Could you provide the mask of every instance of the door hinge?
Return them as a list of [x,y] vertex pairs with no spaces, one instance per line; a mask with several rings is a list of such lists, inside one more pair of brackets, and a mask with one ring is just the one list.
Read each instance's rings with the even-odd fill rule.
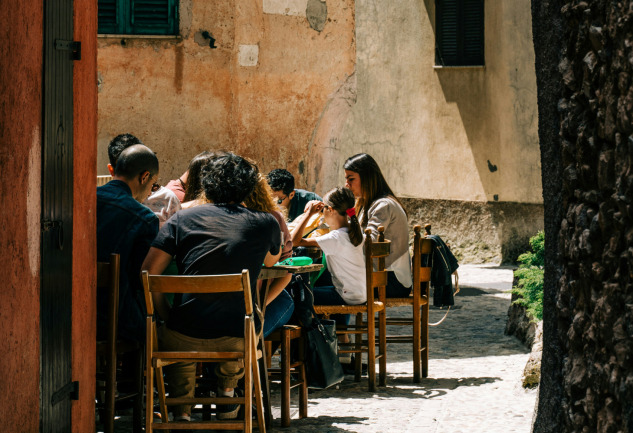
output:
[[47,232],[53,229],[64,226],[63,225],[63,221],[59,220],[42,220],[41,223],[41,231],[43,232]]
[[53,394],[51,398],[51,405],[54,406],[68,397],[72,400],[79,400],[79,381],[74,381],[67,384]]
[[55,40],[55,49],[62,51],[71,51],[71,60],[81,60],[81,43],[82,42],[78,41],[59,40]]

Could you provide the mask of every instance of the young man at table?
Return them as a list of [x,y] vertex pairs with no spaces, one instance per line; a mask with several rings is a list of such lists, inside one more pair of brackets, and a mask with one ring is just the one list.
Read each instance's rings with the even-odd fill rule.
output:
[[[249,269],[252,298],[256,299],[257,278],[263,264],[270,266],[277,262],[281,251],[281,234],[279,225],[271,214],[248,209],[240,204],[254,187],[258,178],[258,168],[243,158],[231,153],[217,154],[202,170],[202,181],[206,198],[211,202],[180,211],[165,224],[151,247],[142,268],[152,274],[161,274],[175,255],[180,275],[205,275],[239,273],[244,269]],[[166,326],[159,327],[159,346],[171,350],[231,351],[244,349],[243,317],[245,313],[243,296],[235,293],[216,295],[183,295],[182,302],[170,308],[162,294],[154,297],[155,306],[160,316],[166,320]],[[165,368],[169,394],[173,397],[193,396],[195,385],[195,363],[178,363]],[[244,367],[235,362],[224,362],[216,367],[219,395],[232,396],[238,380],[244,375]],[[220,405],[217,409],[217,419],[235,419],[240,405]],[[179,420],[188,420],[191,413],[191,406],[174,407],[174,417]],[[255,322],[258,332],[261,327],[261,320],[256,314]]]
[[[181,204],[179,199],[171,190],[159,185],[157,182],[152,185],[151,195],[145,199],[142,203],[155,213],[159,220],[159,227],[176,212],[181,209]],[[131,134],[126,133],[116,136],[110,143],[108,147],[108,155],[109,159],[108,170],[113,177],[118,158],[122,151],[128,147],[137,144],[143,144],[138,138]]]
[[289,222],[294,221],[298,216],[303,214],[306,204],[313,200],[322,201],[322,198],[316,194],[302,189],[295,189],[295,182],[294,177],[291,173],[284,169],[279,168],[271,171],[267,176],[267,180],[279,205],[287,210],[287,218]]
[[[153,184],[158,177],[159,163],[153,151],[143,145],[138,144],[127,147],[119,154],[113,174],[114,179],[105,185],[97,188],[97,208],[96,212],[97,230],[97,261],[108,261],[111,253],[120,253],[119,318],[118,338],[134,340],[144,343],[145,333],[145,305],[140,276],[141,265],[158,231],[158,219],[151,210],[140,203],[149,196]],[[97,334],[99,339],[105,338],[105,331],[107,324],[107,316],[106,311],[108,300],[106,291],[98,291],[97,296]]]

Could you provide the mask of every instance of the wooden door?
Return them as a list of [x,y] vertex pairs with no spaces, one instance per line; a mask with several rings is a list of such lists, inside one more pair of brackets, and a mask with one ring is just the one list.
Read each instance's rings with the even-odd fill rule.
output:
[[71,398],[77,398],[78,384],[72,383],[71,368],[72,259],[73,144],[73,61],[79,57],[81,51],[73,42],[73,0],[44,1],[44,45],[43,100],[41,228],[41,291],[40,295],[41,351],[41,432],[71,432]]

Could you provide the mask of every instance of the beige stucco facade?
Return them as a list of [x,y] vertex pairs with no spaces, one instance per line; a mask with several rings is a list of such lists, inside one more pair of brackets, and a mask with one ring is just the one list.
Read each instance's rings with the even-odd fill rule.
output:
[[[543,227],[540,157],[537,135],[536,87],[529,0],[504,2],[485,0],[485,67],[435,68],[434,0],[365,1],[277,0],[181,0],[180,39],[101,38],[99,45],[99,172],[105,174],[107,142],[121,131],[134,133],[159,154],[163,183],[183,173],[190,158],[204,149],[229,149],[255,159],[263,171],[282,166],[296,175],[298,185],[322,193],[343,182],[342,164],[347,157],[362,151],[376,157],[394,191],[406,199],[411,222],[431,222],[438,233],[448,238],[465,260],[513,260],[515,252],[525,247],[527,238]],[[217,48],[211,49],[203,31],[213,34]],[[465,211],[477,207],[476,216]]]

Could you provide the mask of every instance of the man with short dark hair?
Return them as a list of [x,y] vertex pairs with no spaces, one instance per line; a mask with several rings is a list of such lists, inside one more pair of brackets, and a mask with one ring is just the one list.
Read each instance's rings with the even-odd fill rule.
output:
[[[114,179],[107,184],[97,188],[97,260],[108,261],[111,253],[120,253],[121,269],[119,291],[119,338],[144,342],[145,328],[145,306],[140,277],[141,265],[158,231],[158,219],[151,210],[141,204],[150,194],[152,185],[158,177],[159,164],[155,154],[150,149],[143,145],[136,144],[126,148],[119,154],[114,172]],[[107,319],[106,311],[108,300],[106,291],[99,291],[97,295],[97,333],[99,339],[105,338]]]
[[302,189],[295,189],[295,182],[294,177],[291,173],[284,169],[274,169],[267,175],[267,180],[279,205],[287,209],[288,213],[288,221],[292,223],[299,215],[303,214],[305,206],[309,201],[316,200],[322,201],[322,198],[316,194]]
[[[181,204],[179,199],[171,190],[156,183],[152,185],[151,195],[141,202],[156,214],[159,220],[159,227],[176,212],[181,209]],[[109,143],[108,150],[109,161],[108,168],[111,176],[114,176],[115,168],[120,154],[126,148],[136,144],[143,144],[140,139],[131,134],[127,133],[118,135]]]
[[[256,299],[257,280],[262,264],[272,266],[281,254],[281,234],[279,225],[271,214],[248,209],[240,204],[252,191],[258,179],[258,168],[243,158],[232,153],[215,155],[202,170],[202,183],[206,197],[210,202],[180,211],[162,227],[142,267],[151,274],[161,274],[174,256],[180,275],[206,275],[240,273],[244,268],[249,270],[252,298]],[[244,346],[244,295],[235,294],[201,295],[185,294],[180,304],[170,308],[161,294],[154,294],[154,303],[159,315],[168,321],[159,330],[159,344],[167,350],[185,350],[224,351],[241,350]],[[171,397],[193,397],[195,385],[195,363],[180,363],[164,368]],[[223,362],[216,367],[219,395],[232,396],[237,382],[244,374],[244,367],[235,362]],[[237,415],[239,405],[218,405],[217,419],[234,419]],[[174,417],[179,420],[188,420],[191,413],[191,406],[184,405],[174,408]],[[261,319],[255,317],[256,330],[261,328]]]

